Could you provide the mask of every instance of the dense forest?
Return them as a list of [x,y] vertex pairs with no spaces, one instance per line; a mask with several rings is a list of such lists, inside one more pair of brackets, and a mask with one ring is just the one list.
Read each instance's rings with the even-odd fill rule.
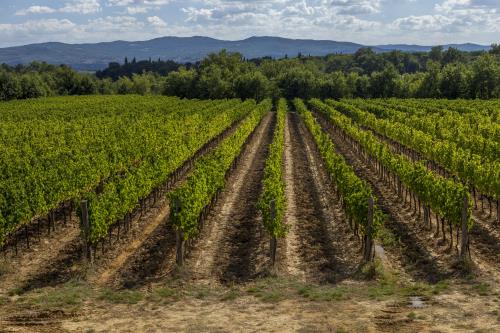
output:
[[293,58],[275,59],[268,58],[246,59],[240,54],[223,51],[217,54],[211,54],[196,64],[179,64],[172,61],[150,60],[137,61],[125,59],[124,64],[112,63],[105,69],[96,73],[79,73],[64,65],[57,66],[44,63],[34,63],[12,67],[4,64],[0,66],[0,100],[20,99],[59,95],[108,94],[161,94],[192,98],[251,98],[261,100],[267,97],[332,98],[352,97],[375,98],[384,97],[415,98],[500,98],[500,45],[494,44],[489,52],[463,52],[453,48],[434,47],[430,52],[411,53],[396,51],[376,54],[371,48],[362,48],[353,54],[334,54],[323,57],[313,57],[300,54]]

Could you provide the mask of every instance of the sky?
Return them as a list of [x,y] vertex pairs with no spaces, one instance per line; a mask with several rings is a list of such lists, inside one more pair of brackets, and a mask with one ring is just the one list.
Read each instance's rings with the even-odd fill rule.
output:
[[206,36],[220,39],[235,40],[256,36],[278,36],[290,38],[321,39],[355,42],[370,45],[397,43],[429,45],[470,42],[488,45],[494,42],[500,43],[500,0],[273,0],[111,0],[0,0],[0,47],[52,41],[78,43],[124,40],[144,40],[162,36]]

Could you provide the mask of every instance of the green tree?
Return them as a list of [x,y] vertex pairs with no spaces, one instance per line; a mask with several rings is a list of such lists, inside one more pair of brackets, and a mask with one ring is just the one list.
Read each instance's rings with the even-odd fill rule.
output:
[[196,70],[192,69],[188,71],[185,67],[181,67],[178,71],[171,72],[166,76],[164,87],[163,94],[170,96],[177,96],[187,98],[191,98],[195,96],[196,92],[195,90],[198,76]]
[[392,64],[388,64],[382,72],[375,72],[371,74],[370,81],[370,85],[371,95],[374,97],[381,97],[385,98],[389,97],[394,96],[396,85],[396,80],[399,76],[398,72]]
[[242,75],[236,78],[234,83],[235,91],[235,95],[240,98],[245,99],[254,99],[260,101],[270,96],[270,83],[266,76],[265,76],[259,71],[254,71]]
[[330,98],[339,99],[345,97],[349,94],[349,90],[348,90],[346,78],[342,72],[337,71],[330,74],[324,75],[322,79],[320,79],[319,84],[319,88],[320,92],[319,93],[321,98]]
[[442,60],[443,54],[443,47],[441,46],[435,46],[433,47],[432,47],[429,53],[429,59],[435,61],[435,62],[439,62]]
[[31,73],[29,74],[25,74],[21,76],[20,85],[21,88],[19,98],[25,99],[30,98],[36,98],[46,96],[48,95],[48,88],[45,84],[41,79],[39,75],[35,73]]
[[303,68],[293,67],[280,75],[278,79],[278,86],[281,91],[283,96],[290,99],[297,97],[304,99],[307,99],[315,96],[317,88],[317,83],[314,74],[310,71]]
[[494,56],[490,54],[484,54],[477,59],[472,65],[471,92],[471,97],[486,99],[494,97],[494,94],[497,89],[497,85],[499,85],[500,70]]
[[468,85],[469,79],[466,67],[462,64],[458,63],[453,63],[445,66],[442,71],[440,86],[440,89],[442,96],[451,99],[462,98],[466,98],[469,94],[469,89]]
[[202,98],[216,99],[225,98],[230,98],[234,97],[234,93],[232,89],[232,83],[224,77],[228,76],[224,72],[227,70],[220,67],[215,64],[211,64],[210,66],[204,67],[200,74],[200,77],[197,86],[198,96]]
[[417,93],[417,97],[421,97],[436,98],[440,97],[441,93],[440,94],[441,67],[439,63],[431,60],[426,64],[427,71],[424,76],[420,86]]
[[15,99],[19,97],[21,88],[20,83],[16,75],[12,73],[9,73],[4,71],[0,71],[0,100],[4,101],[7,100]]
[[132,91],[136,94],[142,95],[146,95],[151,93],[151,88],[154,81],[154,79],[153,79],[146,74],[133,74],[132,79]]
[[118,94],[129,94],[134,92],[134,86],[132,80],[127,77],[120,77],[116,82],[116,89],[115,89]]

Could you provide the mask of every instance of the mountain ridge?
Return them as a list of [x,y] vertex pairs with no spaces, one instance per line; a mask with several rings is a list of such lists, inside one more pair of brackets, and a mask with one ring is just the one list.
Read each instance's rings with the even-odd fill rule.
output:
[[[166,36],[143,41],[130,41],[120,40],[109,42],[71,44],[58,42],[50,42],[0,48],[0,63],[5,63],[9,65],[25,64],[34,61],[43,61],[53,64],[66,64],[78,70],[96,70],[104,68],[111,62],[122,62],[125,57],[134,58],[140,60],[152,58],[165,60],[169,59],[179,62],[194,62],[200,60],[210,53],[225,49],[232,52],[240,52],[247,58],[255,58],[267,56],[278,58],[286,56],[295,56],[299,53],[316,56],[323,56],[327,54],[337,53],[352,54],[362,47],[370,47],[376,52],[388,52],[394,50],[399,50],[407,52],[420,52],[429,51],[432,46],[404,44],[366,45],[343,41],[304,39],[291,39],[282,37],[264,36],[255,36],[240,40],[231,41],[202,36],[182,37]],[[443,48],[454,47],[464,51],[477,51],[488,50],[489,46],[470,43],[443,45]]]

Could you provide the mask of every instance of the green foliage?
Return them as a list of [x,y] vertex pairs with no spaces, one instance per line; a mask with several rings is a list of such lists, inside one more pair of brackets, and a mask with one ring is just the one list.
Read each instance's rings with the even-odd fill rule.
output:
[[[106,236],[109,229],[116,222],[124,219],[138,207],[141,200],[145,198],[155,190],[161,188],[167,181],[174,171],[195,154],[202,146],[249,112],[254,108],[255,103],[251,100],[244,103],[238,103],[233,107],[235,101],[220,104],[216,101],[207,103],[209,107],[202,111],[189,107],[195,107],[196,102],[189,106],[180,106],[170,117],[159,117],[155,119],[149,119],[147,126],[142,128],[145,134],[140,141],[144,148],[139,152],[135,152],[138,160],[127,169],[110,177],[99,192],[91,192],[86,195],[89,205],[89,218],[91,226],[90,241],[95,242]],[[201,162],[196,162],[197,168],[201,165],[206,166]],[[211,167],[207,163],[206,167]]]
[[249,136],[259,123],[263,115],[271,109],[271,100],[265,100],[254,108],[246,119],[241,123],[236,131],[219,144],[217,148],[210,153],[197,160],[193,170],[183,185],[170,193],[169,198],[172,203],[173,211],[171,215],[172,221],[176,228],[182,232],[184,239],[188,239],[194,236],[198,233],[198,219],[204,207],[208,205],[217,192],[225,186],[226,180],[226,174],[235,159],[240,153],[243,146]]
[[[500,145],[498,141],[493,139],[498,135],[498,126],[494,120],[499,114],[494,108],[491,113],[483,113],[480,117],[478,109],[464,113],[448,109],[453,106],[446,103],[440,109],[438,101],[423,101],[374,101],[352,100],[348,102],[358,107],[349,106],[344,103],[329,102],[354,120],[402,144],[415,150],[428,159],[434,161],[465,183],[475,187],[482,193],[494,198],[500,198],[500,164],[498,160],[500,153]],[[454,108],[459,109],[472,104],[468,101],[466,104],[456,103]],[[483,106],[477,101],[478,107],[489,107]]]
[[[462,213],[463,201],[465,196],[470,197],[468,189],[463,185],[437,175],[430,171],[421,163],[415,163],[403,156],[392,152],[390,148],[384,143],[377,139],[373,133],[362,129],[348,117],[336,110],[341,109],[345,112],[357,112],[355,108],[347,106],[343,103],[330,100],[325,104],[318,100],[311,100],[311,104],[315,110],[324,114],[337,126],[348,135],[356,141],[373,157],[391,172],[396,175],[407,188],[416,194],[425,205],[429,206],[432,210],[456,225],[460,225]],[[471,214],[469,210],[469,224],[472,224]],[[362,117],[356,117],[357,121]]]
[[262,191],[258,203],[259,210],[261,211],[265,228],[272,237],[286,237],[287,228],[283,220],[286,208],[285,182],[283,172],[284,140],[284,134],[287,109],[287,104],[284,99],[280,99],[277,106],[276,117],[276,126],[272,142],[269,147],[269,155],[266,161],[262,183]]
[[6,65],[0,65],[0,100],[31,98],[56,95],[111,94],[161,94],[186,98],[235,98],[262,100],[269,97],[275,100],[280,97],[293,98],[332,98],[336,99],[352,97],[370,98],[377,97],[478,98],[487,99],[500,97],[500,58],[498,54],[498,45],[492,45],[490,52],[463,52],[453,48],[434,47],[430,52],[413,53],[398,51],[376,53],[370,48],[362,48],[353,54],[332,54],[322,57],[301,56],[296,58],[272,59],[268,57],[259,59],[245,59],[241,54],[224,51],[210,54],[198,64],[178,64],[172,61],[156,61],[146,60],[127,62],[123,65],[113,62],[105,69],[94,74],[76,72],[67,66],[55,66],[37,62],[24,66],[10,67]]
[[8,235],[32,220],[45,215],[63,202],[77,201],[84,197],[89,200],[92,229],[92,241],[106,235],[109,226],[137,207],[139,201],[167,180],[170,175],[208,141],[233,123],[248,114],[255,104],[252,100],[244,103],[238,100],[206,101],[161,97],[119,96],[49,98],[42,100],[15,101],[0,103],[0,140],[3,148],[0,153],[0,246]]

